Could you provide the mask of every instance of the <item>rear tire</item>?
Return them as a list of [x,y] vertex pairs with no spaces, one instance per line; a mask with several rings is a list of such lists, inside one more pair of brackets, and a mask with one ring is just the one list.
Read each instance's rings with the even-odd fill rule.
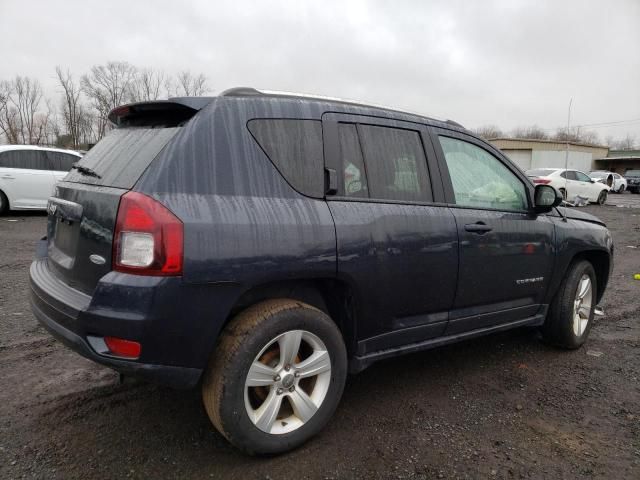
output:
[[621,194],[623,194],[625,190],[625,186],[623,183],[623,186],[622,184],[618,190],[618,193]]
[[560,188],[559,191],[562,196],[563,200],[567,201],[567,193],[565,189],[564,188]]
[[604,205],[606,202],[608,196],[608,192],[606,190],[602,190],[599,195],[597,201],[598,204],[600,205]]
[[1,191],[0,192],[0,215],[3,215],[7,213],[9,209],[9,202],[5,194]]
[[305,303],[288,299],[276,299],[259,303],[238,314],[224,329],[203,379],[202,392],[204,405],[210,419],[218,431],[236,447],[250,454],[275,454],[294,449],[318,433],[333,415],[343,391],[347,372],[347,354],[341,334],[334,322],[323,312]]
[[571,264],[550,306],[546,320],[541,329],[544,340],[553,345],[569,349],[576,349],[583,345],[587,338],[593,323],[597,294],[597,285],[595,272],[591,263],[585,260],[579,260]]

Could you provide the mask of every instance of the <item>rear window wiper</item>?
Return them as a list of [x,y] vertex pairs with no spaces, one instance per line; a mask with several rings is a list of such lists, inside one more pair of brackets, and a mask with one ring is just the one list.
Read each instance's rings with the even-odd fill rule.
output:
[[89,176],[95,177],[99,179],[101,178],[101,176],[91,168],[80,165],[78,163],[74,163],[71,168],[72,169],[76,169],[80,173]]

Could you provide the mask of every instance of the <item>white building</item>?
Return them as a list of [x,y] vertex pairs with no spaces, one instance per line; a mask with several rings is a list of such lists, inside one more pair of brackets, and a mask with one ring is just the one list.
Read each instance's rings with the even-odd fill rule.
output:
[[[539,140],[504,138],[496,138],[488,141],[498,148],[523,170],[538,168],[565,168],[567,143],[550,140]],[[607,157],[608,147],[604,146],[598,146],[569,142],[568,168],[588,172],[597,168],[594,160]]]

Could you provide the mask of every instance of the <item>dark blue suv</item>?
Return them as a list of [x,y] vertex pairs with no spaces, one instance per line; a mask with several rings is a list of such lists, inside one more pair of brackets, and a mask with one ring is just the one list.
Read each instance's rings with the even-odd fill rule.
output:
[[110,112],[115,128],[85,156],[58,186],[48,205],[48,230],[30,270],[33,311],[41,323],[70,348],[117,371],[176,387],[201,386],[206,410],[217,429],[237,447],[252,453],[280,453],[301,444],[325,426],[340,400],[347,372],[358,372],[378,360],[520,326],[540,326],[546,341],[567,348],[578,348],[586,339],[610,273],[613,249],[610,231],[594,216],[558,207],[562,199],[550,185],[534,185],[502,153],[452,121],[440,121],[397,111],[336,100],[237,88],[212,98],[180,98],[127,105]]

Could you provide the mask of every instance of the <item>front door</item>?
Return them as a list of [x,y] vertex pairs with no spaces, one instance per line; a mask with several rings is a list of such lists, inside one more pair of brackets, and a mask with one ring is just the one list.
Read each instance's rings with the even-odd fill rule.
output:
[[483,143],[461,133],[434,128],[434,141],[441,163],[447,198],[456,221],[460,244],[459,251],[460,258],[457,290],[446,333],[451,334],[530,318],[542,312],[541,303],[552,271],[554,255],[553,246],[554,226],[546,216],[532,214],[530,207],[534,188],[523,174],[503,156]]
[[435,204],[434,199],[443,199],[443,190],[433,149],[426,128],[422,125],[370,117],[326,113],[323,119],[323,134],[325,138],[325,156],[330,178],[335,179],[334,190],[326,197],[336,226],[338,258],[338,276],[357,289],[356,298],[359,313],[357,329],[359,355],[416,342],[441,335],[446,327],[448,312],[453,303],[457,277],[458,250],[456,224],[450,209]]

